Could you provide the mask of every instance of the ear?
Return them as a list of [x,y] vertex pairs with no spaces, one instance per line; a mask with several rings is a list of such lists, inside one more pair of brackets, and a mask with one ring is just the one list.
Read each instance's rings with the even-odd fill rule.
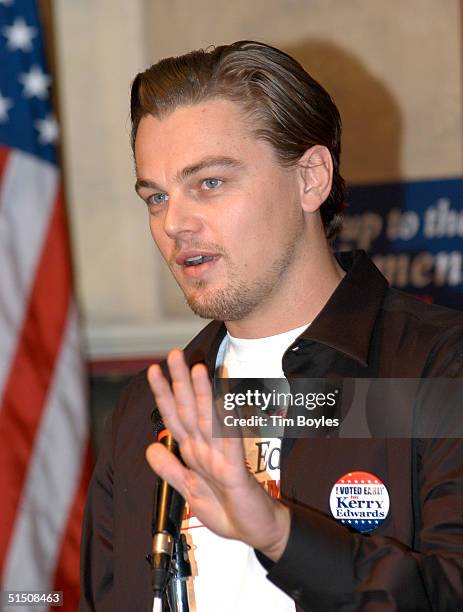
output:
[[301,191],[301,200],[302,208],[307,212],[313,212],[317,211],[330,194],[332,184],[333,170],[333,163],[331,155],[328,149],[322,145],[315,145],[306,151],[300,159],[298,163],[299,169],[299,179]]

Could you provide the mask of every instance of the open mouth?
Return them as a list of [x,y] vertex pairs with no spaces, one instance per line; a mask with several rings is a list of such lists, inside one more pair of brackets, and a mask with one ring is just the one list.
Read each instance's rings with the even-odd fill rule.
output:
[[188,251],[186,250],[177,254],[175,261],[178,266],[180,266],[183,272],[187,277],[196,278],[202,277],[206,273],[215,266],[216,262],[220,259],[221,255],[219,253],[203,252],[204,253],[192,250]]

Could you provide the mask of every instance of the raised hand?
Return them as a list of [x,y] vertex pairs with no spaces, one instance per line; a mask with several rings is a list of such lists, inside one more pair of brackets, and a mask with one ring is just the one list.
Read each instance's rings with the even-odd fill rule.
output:
[[167,361],[172,381],[172,389],[158,365],[150,366],[148,373],[148,379],[165,424],[178,442],[185,466],[160,444],[155,443],[149,446],[146,454],[148,462],[154,471],[182,494],[193,512],[203,524],[220,536],[240,540],[261,551],[272,560],[277,561],[284,550],[289,534],[290,518],[288,509],[280,502],[269,497],[245,467],[242,439],[236,438],[212,438],[212,421],[214,417],[212,390],[206,367],[202,364],[195,365],[190,372],[185,362],[182,351],[176,349],[170,352]]

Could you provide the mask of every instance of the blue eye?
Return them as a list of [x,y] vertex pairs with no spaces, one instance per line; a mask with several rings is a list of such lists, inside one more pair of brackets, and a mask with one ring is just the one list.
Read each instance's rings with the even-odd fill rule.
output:
[[148,205],[153,204],[160,204],[164,203],[168,201],[168,195],[165,193],[157,193],[148,197],[147,201]]
[[219,179],[213,178],[209,178],[211,179],[205,179],[202,183],[202,187],[203,185],[206,190],[213,190],[222,185],[223,181]]

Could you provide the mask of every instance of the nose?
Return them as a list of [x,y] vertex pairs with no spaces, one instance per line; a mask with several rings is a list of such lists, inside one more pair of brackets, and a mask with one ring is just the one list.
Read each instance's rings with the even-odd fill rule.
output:
[[171,196],[168,202],[167,210],[164,219],[164,231],[170,238],[175,239],[180,237],[185,234],[194,234],[200,231],[202,224],[200,213],[197,208],[197,202],[196,204],[188,198],[184,196]]

